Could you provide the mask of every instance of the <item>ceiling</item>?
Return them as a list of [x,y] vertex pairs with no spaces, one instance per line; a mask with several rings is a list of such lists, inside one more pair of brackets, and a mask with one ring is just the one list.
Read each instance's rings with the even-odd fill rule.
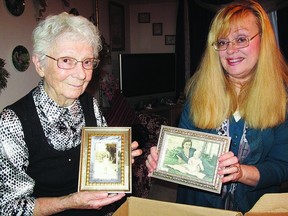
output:
[[[217,11],[220,8],[230,3],[240,1],[238,0],[194,0],[196,3],[205,8],[209,9],[213,11]],[[286,0],[257,0],[263,7],[267,12],[278,10],[284,8],[288,6],[288,1]]]
[[147,4],[145,3],[149,4],[154,3],[169,2],[178,2],[178,0],[129,0],[130,4]]

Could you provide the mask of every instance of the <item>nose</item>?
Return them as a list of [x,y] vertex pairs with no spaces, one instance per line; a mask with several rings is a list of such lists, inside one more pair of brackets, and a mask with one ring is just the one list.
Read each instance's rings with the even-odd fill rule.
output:
[[226,49],[227,53],[233,53],[238,51],[238,48],[237,48],[235,43],[232,41],[230,41],[227,46],[227,51]]
[[83,62],[77,62],[77,63],[74,69],[75,69],[75,71],[74,76],[81,80],[83,80],[87,77],[86,76],[87,71],[83,68],[82,63]]

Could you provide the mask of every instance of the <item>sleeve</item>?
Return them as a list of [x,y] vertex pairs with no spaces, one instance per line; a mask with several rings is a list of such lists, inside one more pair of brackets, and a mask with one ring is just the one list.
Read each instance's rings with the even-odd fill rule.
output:
[[268,187],[275,185],[280,185],[283,183],[288,181],[288,120],[287,117],[285,122],[278,126],[271,132],[265,135],[268,136],[273,136],[273,143],[268,152],[265,158],[262,163],[257,164],[256,166],[260,173],[260,179],[255,189],[260,189]]
[[19,119],[13,111],[5,108],[0,115],[0,177],[1,181],[0,190],[1,195],[0,198],[0,215],[33,215],[33,213],[35,202],[35,198],[31,196],[34,186],[34,180],[27,175],[26,170],[28,166],[28,150],[24,138],[23,130]]

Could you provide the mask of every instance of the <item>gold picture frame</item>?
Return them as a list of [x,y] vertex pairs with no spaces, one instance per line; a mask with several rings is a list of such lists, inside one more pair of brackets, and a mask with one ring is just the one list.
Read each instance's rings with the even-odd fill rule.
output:
[[82,131],[82,140],[80,154],[79,176],[78,187],[78,191],[96,190],[101,191],[106,191],[110,193],[131,193],[132,189],[131,151],[131,127],[84,127]]
[[[221,178],[217,173],[218,161],[218,157],[229,150],[231,138],[224,136],[184,129],[162,125],[161,128],[157,148],[159,156],[157,167],[152,176],[163,180],[196,188],[220,194],[222,186]],[[185,148],[185,143],[188,145],[190,157],[184,158],[182,150]]]

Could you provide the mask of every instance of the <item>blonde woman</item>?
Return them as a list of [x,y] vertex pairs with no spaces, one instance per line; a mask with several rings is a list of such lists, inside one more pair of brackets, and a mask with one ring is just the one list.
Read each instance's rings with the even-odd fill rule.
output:
[[[218,12],[211,24],[204,55],[196,72],[188,83],[186,88],[187,100],[180,120],[179,127],[232,137],[230,152],[224,154],[219,157],[218,173],[224,185],[220,195],[195,189],[180,185],[178,187],[177,202],[188,204],[247,212],[263,194],[271,192],[278,192],[282,183],[288,180],[288,131],[287,108],[287,94],[288,70],[287,65],[277,46],[273,30],[266,13],[259,3],[252,1],[238,1],[227,6]],[[155,169],[158,156],[154,147],[152,147],[146,163],[150,173]]]

